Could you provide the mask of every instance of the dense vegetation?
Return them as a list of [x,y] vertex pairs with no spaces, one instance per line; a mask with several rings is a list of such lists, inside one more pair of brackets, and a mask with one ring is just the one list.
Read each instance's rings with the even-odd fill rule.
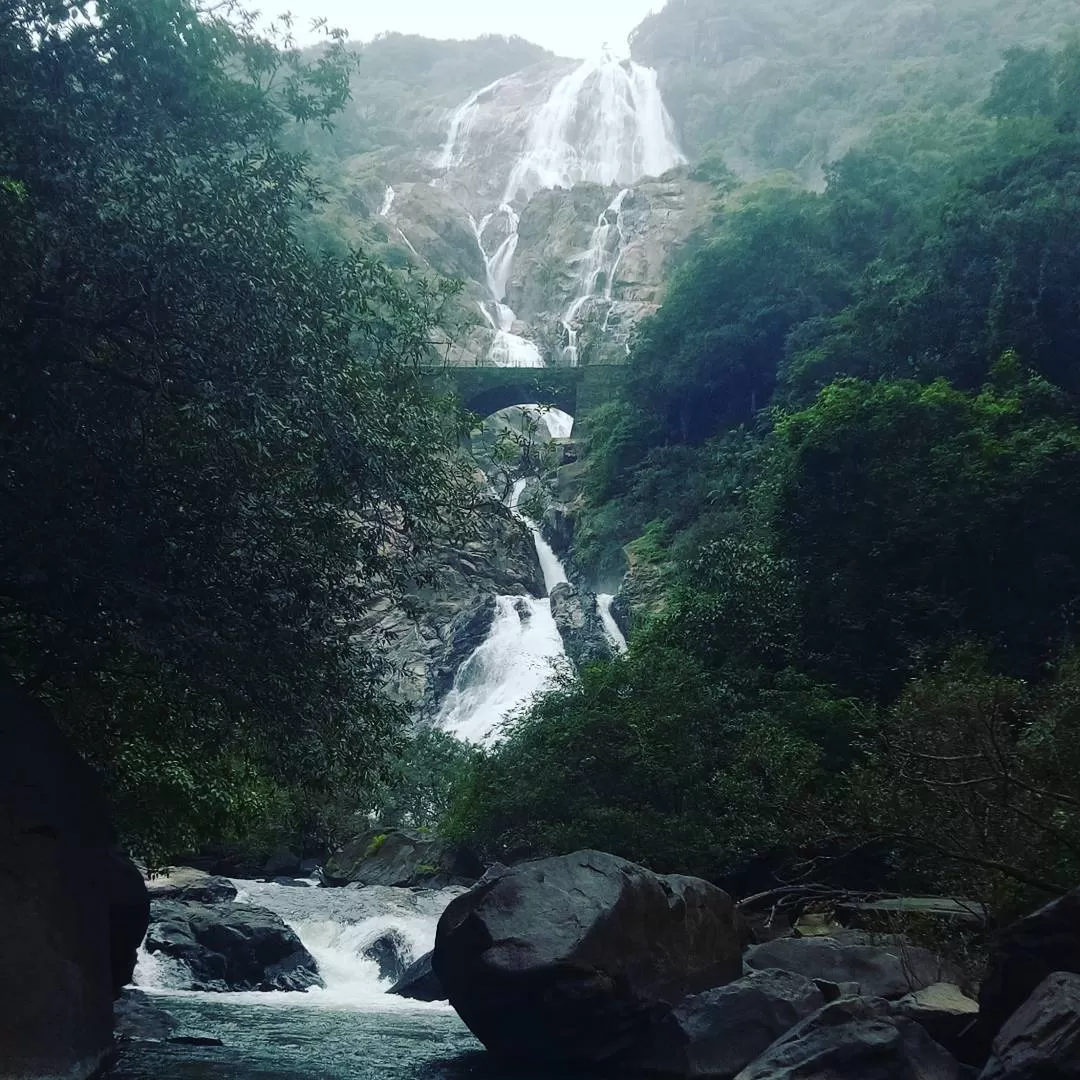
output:
[[675,277],[663,308],[638,334],[625,397],[596,414],[578,556],[598,579],[631,566],[628,588],[638,616],[628,658],[586,671],[518,720],[506,742],[478,759],[459,786],[451,826],[499,853],[544,852],[588,845],[609,849],[662,867],[723,876],[755,857],[874,851],[877,880],[965,890],[1008,904],[1023,890],[1065,888],[1080,870],[1080,740],[1075,643],[1080,598],[1080,45],[1061,50],[1012,50],[982,109],[897,115],[834,166],[821,195],[773,179],[736,191]]
[[759,176],[773,169],[791,170],[817,186],[823,166],[865,139],[867,132],[882,119],[913,111],[941,116],[976,103],[985,96],[1003,50],[1014,45],[1051,46],[1076,29],[1073,0],[783,0],[670,0],[655,14],[645,19],[632,38],[634,58],[659,69],[662,87],[685,147],[696,158],[712,148],[743,176]]
[[99,0],[92,4],[0,0],[0,243],[6,261],[0,311],[0,667],[53,709],[88,759],[105,774],[126,838],[140,853],[155,858],[273,817],[312,825],[325,792],[343,798],[371,784],[402,719],[382,698],[376,643],[357,637],[357,620],[374,595],[392,592],[409,568],[410,555],[445,525],[457,498],[454,416],[425,394],[417,377],[445,292],[393,273],[360,252],[314,259],[296,237],[297,216],[320,197],[303,158],[280,148],[286,123],[327,124],[348,99],[350,63],[339,36],[311,58],[253,33],[251,22],[232,6],[184,0]]

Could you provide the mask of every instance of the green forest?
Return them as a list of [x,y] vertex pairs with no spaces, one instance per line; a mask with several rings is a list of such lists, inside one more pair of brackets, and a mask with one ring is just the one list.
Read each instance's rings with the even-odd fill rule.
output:
[[882,121],[864,142],[829,167],[825,190],[811,193],[781,173],[746,185],[724,174],[712,228],[685,252],[661,310],[637,333],[626,393],[593,416],[586,503],[576,538],[576,557],[600,580],[629,568],[638,614],[627,658],[591,667],[517,720],[509,739],[477,758],[458,782],[448,826],[504,857],[597,847],[659,867],[721,878],[784,865],[851,878],[853,861],[866,882],[964,891],[1006,908],[1067,888],[1080,869],[1080,722],[1076,623],[1080,598],[1080,382],[1080,47],[1010,50],[979,109],[908,110]]
[[[636,613],[627,656],[586,666],[515,718],[505,741],[474,751],[433,730],[411,738],[405,710],[386,696],[382,642],[361,630],[365,607],[416,584],[425,551],[476,530],[475,464],[460,449],[472,421],[424,382],[458,288],[327,235],[319,213],[346,205],[325,180],[348,154],[394,150],[409,90],[401,60],[426,69],[425,90],[451,106],[471,87],[548,55],[517,38],[432,54],[420,39],[392,38],[358,51],[328,27],[320,49],[297,49],[287,20],[268,31],[235,7],[184,0],[0,1],[0,608],[0,673],[44,703],[106,782],[124,844],[153,865],[220,841],[325,849],[356,814],[433,829],[495,860],[596,848],[668,870],[724,880],[764,867],[976,895],[1006,910],[1070,886],[1080,866],[1080,210],[1080,43],[994,51],[994,30],[963,17],[926,78],[899,62],[878,99],[852,112],[869,65],[836,82],[789,67],[781,98],[812,131],[786,130],[766,100],[751,115],[706,80],[694,55],[664,71],[697,178],[715,185],[712,221],[681,250],[661,308],[635,332],[625,392],[591,414],[572,559],[592,583],[622,579]],[[635,41],[644,56],[679,25],[647,20]],[[989,76],[978,103],[966,93],[974,70]],[[819,185],[805,175],[823,155],[831,160]]]

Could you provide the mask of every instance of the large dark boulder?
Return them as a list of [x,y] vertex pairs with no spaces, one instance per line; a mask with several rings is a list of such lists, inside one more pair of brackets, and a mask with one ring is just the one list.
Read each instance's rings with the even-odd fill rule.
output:
[[933,1039],[963,1063],[977,1066],[984,1062],[986,1056],[979,1030],[978,1003],[953,984],[938,983],[906,996],[895,1003],[894,1013],[906,1016],[920,1024]]
[[354,883],[365,886],[416,887],[438,888],[456,884],[472,884],[483,870],[475,855],[459,845],[406,830],[376,828],[363,833],[329,858],[323,869],[323,883],[333,886]]
[[829,1004],[802,1022],[768,1048],[764,1054],[738,1074],[737,1080],[959,1080],[965,1074],[960,1065],[913,1020],[895,1014],[888,1001],[878,998],[852,998]]
[[814,983],[794,973],[779,971],[758,971],[729,984],[687,997],[658,1025],[649,1051],[641,1060],[648,1071],[685,1077],[733,1077],[765,1051],[774,1041],[824,1005],[826,1000]]
[[238,904],[209,905],[167,900],[155,900],[152,906],[150,926],[146,938],[146,948],[151,953],[160,953],[182,962],[190,973],[188,989],[220,992],[233,991],[300,991],[323,985],[314,959],[291,929],[275,914],[264,909]]
[[1057,971],[1080,973],[1080,887],[1001,931],[992,944],[990,968],[980,990],[980,1010],[986,1030],[991,1038],[1027,999],[1046,977]]
[[819,979],[838,984],[858,984],[860,995],[868,997],[898,998],[936,983],[949,981],[949,974],[942,960],[924,948],[912,946],[899,939],[896,943],[876,945],[842,943],[830,937],[807,937],[803,938],[783,938],[750,948],[746,958],[747,967],[757,970],[777,969],[795,972],[811,979]]
[[1024,1004],[1014,1012],[994,1042],[991,1058],[979,1080],[1076,1080],[1080,1075],[1080,974],[1060,972],[1052,974],[1043,980]]
[[229,903],[236,900],[238,893],[236,886],[229,878],[214,876],[198,880],[186,885],[180,885],[163,896],[161,891],[155,892],[155,899],[169,899],[187,902],[207,904]]
[[0,675],[0,958],[0,1078],[62,1077],[80,1080],[97,1070],[112,1045],[112,1001],[120,986],[130,979],[145,923],[147,899],[139,874],[114,848],[104,795],[91,770],[78,757],[46,711],[9,680]]
[[415,1000],[431,1002],[447,1000],[447,994],[432,966],[432,952],[428,952],[410,965],[393,986],[389,989],[388,993]]
[[494,1053],[523,1060],[636,1065],[655,1023],[686,997],[741,977],[740,947],[732,900],[726,893],[699,879],[658,875],[612,855],[589,851],[526,863],[487,877],[483,883],[451,902],[439,924],[432,965],[455,1009],[478,1038]]

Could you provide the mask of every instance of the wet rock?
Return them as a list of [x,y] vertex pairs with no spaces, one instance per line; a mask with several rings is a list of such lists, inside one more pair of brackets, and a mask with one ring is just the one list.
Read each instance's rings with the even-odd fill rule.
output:
[[765,1051],[774,1041],[825,1004],[821,991],[810,981],[794,973],[781,971],[758,971],[726,985],[686,998],[659,1024],[650,1049],[643,1059],[646,1070],[686,1077],[733,1077]]
[[238,894],[236,885],[227,878],[215,876],[192,882],[191,884],[180,886],[159,898],[206,904],[226,903],[235,901]]
[[925,949],[904,944],[890,945],[842,944],[833,938],[811,937],[807,938],[782,938],[751,948],[746,957],[747,967],[757,970],[773,968],[796,972],[810,979],[822,979],[839,984],[858,983],[860,995],[870,997],[897,998],[940,982],[950,981],[943,961]]
[[494,595],[486,595],[477,598],[451,620],[445,634],[445,646],[431,664],[429,682],[433,699],[440,700],[451,690],[457,671],[483,643],[490,632],[495,615],[496,603]]
[[482,867],[472,853],[458,845],[405,830],[388,830],[372,829],[360,835],[328,859],[323,870],[324,883],[333,886],[354,883],[365,886],[416,887],[439,888],[454,884],[471,884],[481,873]]
[[161,953],[184,964],[190,975],[189,989],[219,992],[236,991],[299,991],[323,985],[314,959],[291,929],[276,914],[260,908],[237,904],[212,905],[157,899],[152,905],[150,926],[144,944],[150,953]]
[[564,644],[567,654],[577,667],[600,660],[610,660],[613,656],[612,648],[604,631],[597,607],[595,595],[568,582],[557,586],[551,593],[551,612]]
[[224,1042],[218,1037],[205,1034],[191,1033],[171,1037],[167,1040],[170,1044],[200,1047],[219,1047],[224,1046]]
[[396,982],[402,978],[411,961],[411,947],[399,930],[390,929],[363,948],[362,955],[376,963],[378,967],[380,980]]
[[143,992],[128,987],[114,1003],[114,1030],[118,1039],[129,1042],[165,1042],[179,1029],[179,1021]]
[[686,997],[732,981],[741,975],[740,946],[732,901],[726,893],[699,879],[675,876],[663,877],[604,852],[589,851],[521,864],[494,875],[450,904],[439,923],[432,965],[459,1015],[490,1051],[522,1060],[636,1065],[652,1025]]
[[913,1020],[894,1014],[889,1002],[879,998],[845,999],[825,1006],[775,1042],[756,1060],[738,1074],[737,1080],[960,1080],[964,1073],[960,1065]]
[[96,1071],[112,1044],[112,1008],[115,991],[130,977],[147,910],[147,897],[138,872],[114,848],[105,799],[97,780],[57,728],[47,711],[0,675],[0,950],[5,973],[0,982],[0,1074],[25,1080],[58,1076],[80,1080]]
[[409,966],[388,993],[411,999],[430,1002],[447,1000],[447,994],[432,966],[432,952],[428,952]]
[[992,943],[990,969],[980,991],[980,1007],[985,1029],[991,1036],[1001,1028],[1016,1009],[1022,1005],[1045,978],[1056,971],[1080,973],[1080,887],[1004,929]]
[[994,1042],[991,1058],[979,1080],[1073,1080],[1080,1075],[1080,975],[1069,972],[1057,972],[1045,978],[1021,1007],[1015,1011]]

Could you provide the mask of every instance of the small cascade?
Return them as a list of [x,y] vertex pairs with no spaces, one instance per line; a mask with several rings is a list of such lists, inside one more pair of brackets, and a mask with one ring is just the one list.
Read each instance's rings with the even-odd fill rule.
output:
[[561,321],[567,335],[567,344],[564,350],[564,358],[570,366],[578,366],[579,356],[577,320],[584,308],[596,298],[599,282],[604,279],[603,301],[609,306],[603,327],[606,332],[613,294],[615,274],[623,254],[625,235],[622,218],[623,206],[631,190],[627,188],[620,191],[601,215],[591,238],[590,247],[579,259],[579,287],[577,295]]
[[[484,237],[496,215],[488,214],[479,223],[469,216],[477,244],[485,263],[487,283],[492,300],[479,305],[482,313],[494,332],[494,337],[488,358],[493,367],[544,367],[544,360],[534,342],[512,332],[516,314],[504,303],[513,259],[518,243],[519,216],[510,204],[504,204],[498,209],[504,224],[504,237],[492,255],[486,253]],[[494,315],[489,308],[489,304],[494,308]]]
[[468,98],[451,114],[447,137],[441,152],[435,162],[435,167],[443,172],[459,165],[463,159],[469,135],[477,117],[482,99],[496,90],[505,79],[500,78],[479,90]]
[[597,594],[596,598],[598,611],[603,627],[605,635],[617,654],[622,654],[627,651],[628,645],[625,636],[614,618],[612,608],[615,598],[613,594]]
[[[279,915],[293,930],[316,961],[326,987],[293,993],[235,993],[226,995],[228,1000],[267,1006],[286,1001],[313,1007],[345,1008],[413,1009],[425,1006],[385,994],[392,982],[381,978],[377,961],[364,952],[381,939],[392,941],[402,964],[410,963],[432,949],[439,918],[452,899],[463,891],[460,887],[434,891],[381,887],[336,889],[289,887],[269,882],[236,880],[237,902],[267,909]],[[142,989],[166,991],[186,984],[177,962],[142,949],[134,981]]]
[[385,190],[384,198],[378,215],[384,218],[388,217],[392,209],[396,196],[395,189],[388,184]]
[[[559,665],[566,657],[563,641],[552,615],[550,600],[508,595],[496,597],[496,616],[486,639],[458,671],[436,721],[438,727],[464,741],[482,744],[497,738],[504,720],[553,684]],[[521,479],[515,483],[508,507],[532,532],[548,595],[559,584],[567,581],[565,569],[535,524],[516,510],[528,481]]]

